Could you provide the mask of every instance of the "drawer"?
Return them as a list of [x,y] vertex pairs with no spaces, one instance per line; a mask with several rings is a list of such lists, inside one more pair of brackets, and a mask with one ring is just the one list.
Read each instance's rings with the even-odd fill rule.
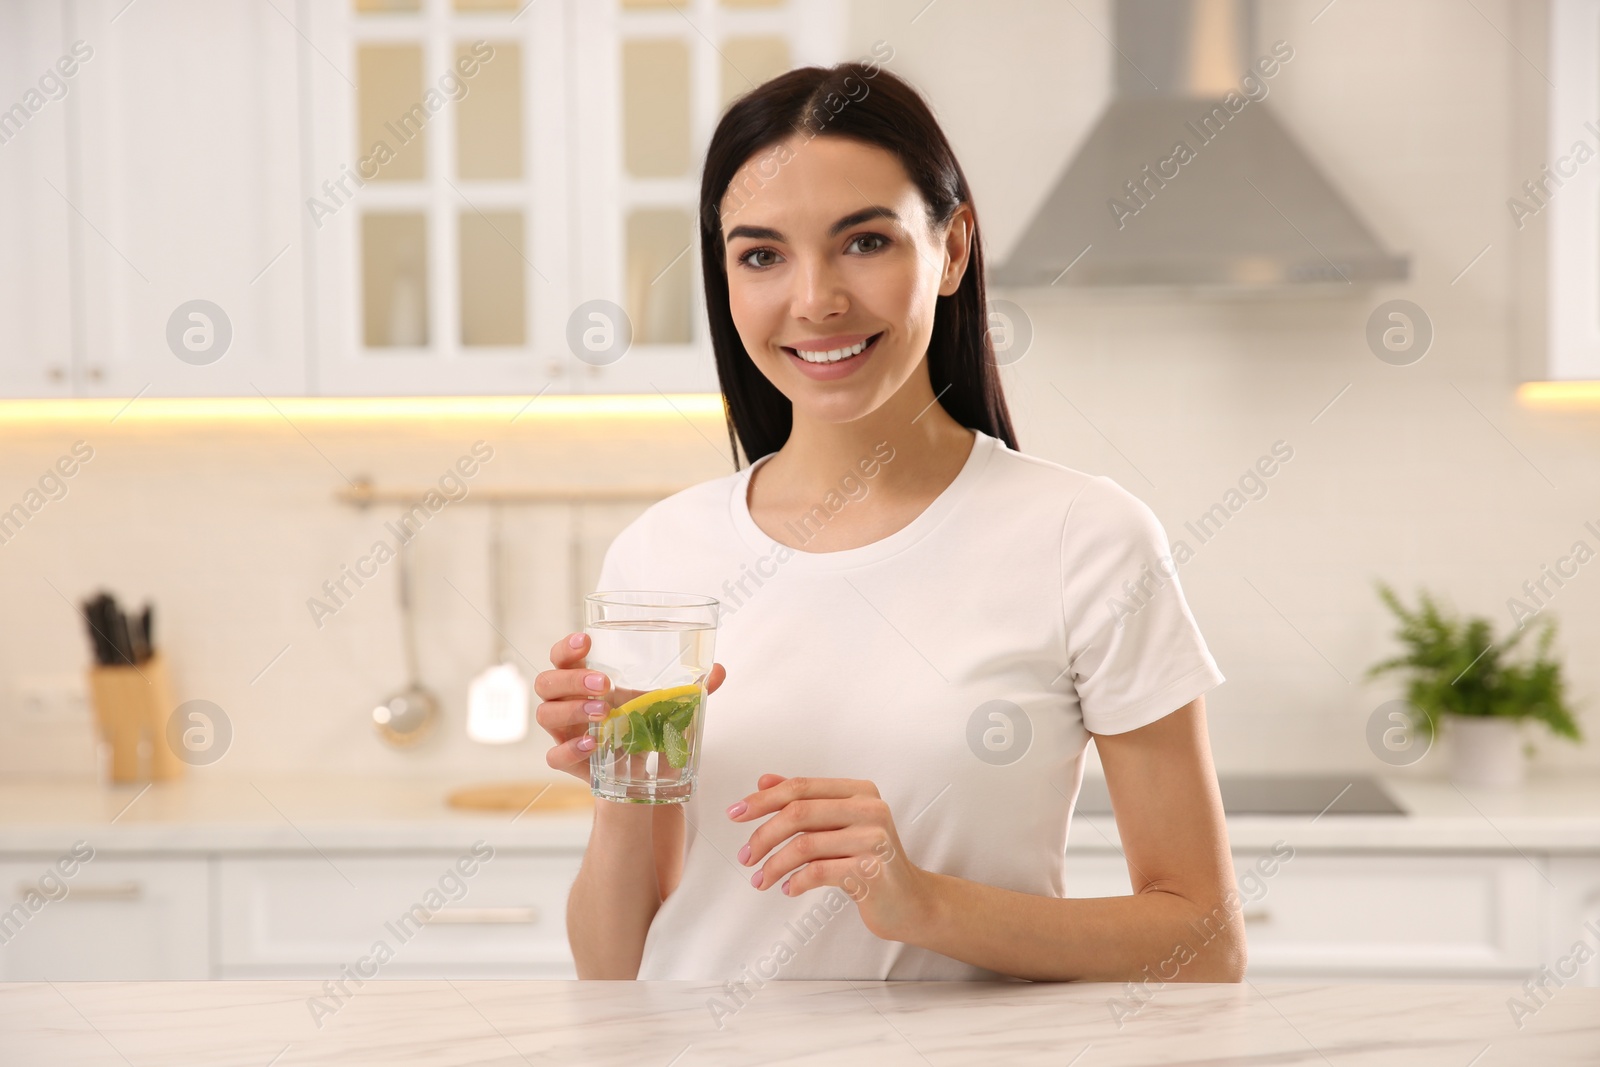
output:
[[330,978],[344,967],[360,978],[576,977],[566,937],[565,902],[583,854],[511,852],[480,847],[490,858],[468,852],[412,852],[390,855],[315,854],[261,857],[226,856],[218,859],[218,977]]
[[[1519,856],[1314,853],[1299,849],[1287,860],[1268,851],[1233,856],[1249,943],[1250,976],[1523,977],[1540,963],[1543,938],[1544,881],[1534,863]],[[1132,892],[1125,861],[1118,855],[1067,856],[1067,896],[1078,897],[1124,895]]]
[[7,856],[0,869],[0,981],[81,981],[204,980],[209,978],[208,861],[199,859],[141,859],[107,856],[82,847],[76,855]]

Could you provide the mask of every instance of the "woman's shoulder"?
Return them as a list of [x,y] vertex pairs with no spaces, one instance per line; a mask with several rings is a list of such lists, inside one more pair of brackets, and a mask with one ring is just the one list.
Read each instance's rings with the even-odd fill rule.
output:
[[1057,515],[1065,528],[1063,533],[1143,533],[1153,523],[1160,528],[1153,509],[1140,497],[1109,475],[1090,473],[1047,458],[1011,449],[1001,442],[996,450],[995,463],[991,465],[995,480],[1017,497],[1040,501]]
[[671,534],[674,530],[706,530],[708,522],[726,516],[731,494],[748,473],[746,468],[687,486],[651,503],[617,535],[617,541],[623,542],[637,538],[653,539]]

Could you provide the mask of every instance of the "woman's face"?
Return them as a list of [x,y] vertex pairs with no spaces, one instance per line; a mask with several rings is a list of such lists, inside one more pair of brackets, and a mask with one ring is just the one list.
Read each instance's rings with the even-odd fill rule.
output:
[[[884,149],[834,135],[805,140],[798,135],[745,161],[720,204],[732,320],[747,352],[766,377],[803,413],[826,422],[848,422],[875,411],[915,374],[928,377],[924,361],[931,335],[937,296],[955,293],[968,260],[972,215],[964,204],[947,227],[931,229],[926,203],[895,155]],[[871,347],[834,364],[802,362],[801,349],[815,358],[830,350],[836,356],[865,341]]]

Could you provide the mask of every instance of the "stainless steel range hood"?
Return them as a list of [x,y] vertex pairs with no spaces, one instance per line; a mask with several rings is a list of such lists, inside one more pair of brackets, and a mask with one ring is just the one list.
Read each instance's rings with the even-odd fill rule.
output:
[[1259,51],[1254,40],[1254,0],[1112,0],[1115,13],[1114,97],[1025,230],[1006,262],[990,271],[995,285],[1024,287],[1193,286],[1244,289],[1393,281],[1408,277],[1408,257],[1389,254],[1270,110],[1274,83],[1294,72],[1292,41]]

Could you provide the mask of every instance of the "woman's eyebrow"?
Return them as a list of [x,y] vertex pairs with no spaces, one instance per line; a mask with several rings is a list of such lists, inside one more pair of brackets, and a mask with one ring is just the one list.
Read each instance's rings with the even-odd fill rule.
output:
[[[894,210],[883,206],[872,206],[843,217],[830,227],[829,236],[835,236],[845,229],[876,218],[885,218],[899,222],[899,216]],[[739,225],[730,230],[725,240],[729,241],[741,237],[748,237],[754,239],[783,241],[787,240],[782,234],[772,228],[743,225]]]

